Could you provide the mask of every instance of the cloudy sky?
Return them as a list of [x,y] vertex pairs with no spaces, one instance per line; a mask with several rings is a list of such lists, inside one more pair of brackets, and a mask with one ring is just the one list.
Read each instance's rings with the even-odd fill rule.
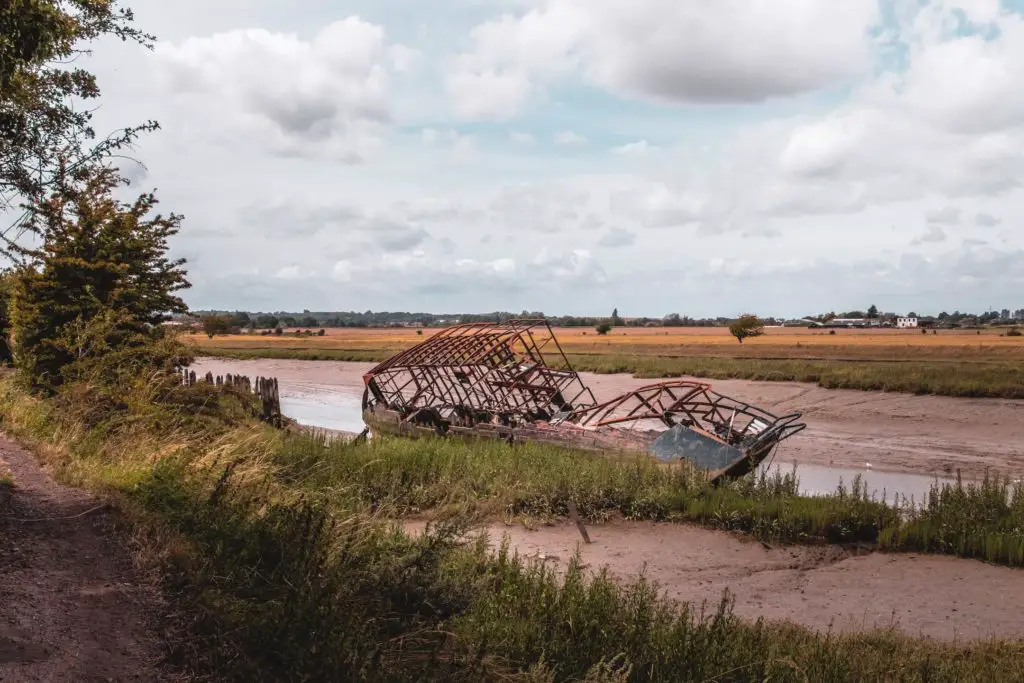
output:
[[189,259],[194,308],[476,311],[531,309],[549,313],[659,315],[797,314],[854,308],[929,311],[1024,307],[1024,3],[993,0],[395,0],[128,0],[141,28],[159,37],[155,51],[104,43],[89,62],[105,92],[96,127],[103,131],[155,117],[163,126],[136,150],[148,168],[130,170],[142,189],[156,188],[165,208],[187,216],[173,250]]

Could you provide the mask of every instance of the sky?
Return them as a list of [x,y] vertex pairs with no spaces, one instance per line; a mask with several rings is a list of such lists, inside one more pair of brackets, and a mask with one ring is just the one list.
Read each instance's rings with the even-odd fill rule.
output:
[[146,166],[123,162],[138,191],[156,189],[162,209],[186,216],[171,251],[188,259],[193,309],[293,310],[542,311],[549,314],[588,314],[730,316],[745,312],[782,316],[860,309],[929,312],[1024,307],[1024,6],[996,0],[339,0],[127,0],[140,28],[158,37],[154,50],[104,41],[86,62],[104,91],[95,126],[100,133],[156,118],[163,128],[141,140],[134,153]]

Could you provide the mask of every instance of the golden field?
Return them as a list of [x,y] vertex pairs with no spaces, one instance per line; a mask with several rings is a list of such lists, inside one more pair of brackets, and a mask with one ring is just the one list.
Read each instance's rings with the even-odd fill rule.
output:
[[[732,378],[765,381],[793,381],[815,383],[823,387],[955,396],[1024,399],[1024,337],[1005,336],[998,330],[971,331],[943,330],[922,334],[920,330],[828,330],[801,328],[767,328],[764,335],[739,343],[723,328],[617,328],[607,335],[597,335],[593,328],[561,328],[554,331],[574,370],[601,373],[628,373],[647,378],[692,376],[714,379]],[[371,362],[381,360],[438,332],[434,329],[379,329],[331,328],[322,336],[296,336],[293,329],[282,335],[228,335],[209,339],[201,333],[186,336],[200,354],[241,358],[274,358]]]
[[[920,330],[874,330],[840,329],[831,335],[828,330],[801,328],[766,328],[764,336],[747,339],[741,344],[723,328],[617,328],[607,335],[599,335],[591,328],[556,328],[555,335],[568,355],[634,356],[675,358],[679,357],[877,361],[1024,361],[1024,337],[1001,336],[1005,331],[992,330],[976,331],[944,330],[922,334]],[[437,333],[438,329],[423,329],[421,335],[413,328],[391,329],[328,328],[322,337],[295,336],[293,329],[280,336],[253,334],[218,336],[211,340],[201,334],[185,336],[202,350],[254,352],[261,350],[284,352],[321,352],[328,356],[351,354],[368,359],[409,347]]]

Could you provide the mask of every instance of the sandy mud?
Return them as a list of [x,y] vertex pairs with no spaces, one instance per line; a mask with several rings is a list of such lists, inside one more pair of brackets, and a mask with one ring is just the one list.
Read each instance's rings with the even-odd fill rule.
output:
[[[593,572],[605,566],[618,580],[629,580],[643,574],[671,598],[713,610],[727,588],[735,599],[734,613],[745,619],[788,620],[819,631],[859,631],[893,627],[906,634],[948,641],[965,641],[996,637],[1016,640],[1024,637],[1024,571],[955,558],[912,554],[856,553],[832,546],[768,548],[754,540],[684,525],[618,522],[587,528],[592,544],[584,544],[575,525],[558,525],[529,530],[519,525],[494,525],[484,530],[493,546],[499,545],[505,534],[520,557],[539,559],[563,572],[578,548],[585,567]],[[407,524],[410,533],[420,533],[424,523]]]

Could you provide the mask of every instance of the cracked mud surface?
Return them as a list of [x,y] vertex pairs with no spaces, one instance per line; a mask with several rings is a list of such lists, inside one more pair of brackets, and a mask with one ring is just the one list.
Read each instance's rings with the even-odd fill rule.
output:
[[[522,557],[541,559],[563,572],[579,546],[583,563],[592,571],[606,566],[611,574],[625,580],[643,572],[672,598],[700,605],[705,600],[712,611],[727,588],[735,598],[735,613],[744,619],[788,620],[816,630],[855,631],[893,626],[908,635],[962,641],[996,637],[1014,640],[1024,639],[1024,571],[956,558],[913,554],[856,553],[835,546],[766,548],[760,542],[686,525],[622,522],[587,527],[593,544],[584,544],[575,525],[545,526],[533,531],[517,525],[494,524],[486,530],[491,544],[496,547],[507,533],[512,549]],[[405,527],[414,534],[423,529],[423,523],[413,523]]]
[[0,496],[0,682],[171,681],[159,666],[163,650],[152,621],[161,609],[157,595],[136,573],[111,516],[96,499],[85,492],[59,485],[42,470],[33,455],[0,433],[0,467],[11,472],[15,488]]

